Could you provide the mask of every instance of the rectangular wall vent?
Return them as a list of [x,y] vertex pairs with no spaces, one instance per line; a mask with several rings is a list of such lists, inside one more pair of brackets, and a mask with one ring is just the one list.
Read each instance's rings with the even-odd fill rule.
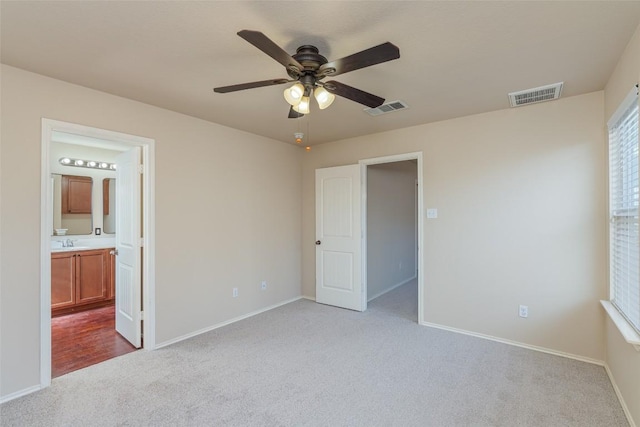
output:
[[372,116],[376,116],[400,110],[409,108],[407,104],[402,101],[390,101],[379,106],[375,108],[368,108],[364,110],[367,113]]
[[508,95],[511,107],[515,107],[535,103],[557,99],[560,97],[562,90],[563,82],[553,84],[516,92],[509,93]]

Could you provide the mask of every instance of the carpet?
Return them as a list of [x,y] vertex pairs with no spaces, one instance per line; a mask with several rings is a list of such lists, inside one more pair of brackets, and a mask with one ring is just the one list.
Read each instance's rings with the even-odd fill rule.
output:
[[582,426],[629,426],[603,367],[473,337],[417,325],[417,290],[415,280],[370,302],[368,311],[360,313],[301,300],[153,352],[138,351],[54,379],[50,388],[0,405],[1,426]]

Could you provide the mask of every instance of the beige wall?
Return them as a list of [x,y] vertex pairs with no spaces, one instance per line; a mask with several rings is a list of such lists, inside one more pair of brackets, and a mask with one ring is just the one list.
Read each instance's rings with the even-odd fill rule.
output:
[[[606,295],[606,244],[605,144],[603,130],[603,92],[598,92],[546,103],[499,111],[366,136],[318,146],[303,157],[303,294],[314,297],[314,220],[313,178],[315,168],[351,164],[363,159],[408,152],[423,152],[424,205],[438,209],[439,219],[426,221],[421,251],[425,261],[424,321],[480,333],[598,360],[604,360],[604,316],[598,301]],[[518,304],[529,305],[529,319],[518,318]]]
[[[632,346],[626,343],[616,327],[607,316],[606,321],[606,361],[631,415],[636,425],[640,425],[640,352],[634,350]],[[640,81],[640,26],[639,26],[620,60],[605,89],[605,121],[609,119],[632,88],[636,84]]]
[[416,276],[416,237],[417,233],[416,214],[416,194],[417,164],[414,160],[367,166],[367,298],[370,300],[390,290]]
[[[2,197],[0,227],[2,232],[0,270],[0,396],[6,396],[39,385],[40,329],[40,208],[41,118],[49,118],[153,138],[156,142],[156,337],[159,344],[300,295],[301,165],[299,148],[190,117],[8,67],[2,66],[0,193]],[[268,281],[268,291],[259,291],[260,280]],[[232,298],[232,287],[240,287],[240,297]]]

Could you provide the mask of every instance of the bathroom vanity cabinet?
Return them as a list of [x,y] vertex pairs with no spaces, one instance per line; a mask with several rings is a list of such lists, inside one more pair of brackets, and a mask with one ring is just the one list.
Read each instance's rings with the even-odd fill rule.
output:
[[51,254],[51,302],[52,316],[93,308],[106,305],[112,304],[115,296],[114,281],[114,256],[111,249],[94,249],[88,250],[55,252]]

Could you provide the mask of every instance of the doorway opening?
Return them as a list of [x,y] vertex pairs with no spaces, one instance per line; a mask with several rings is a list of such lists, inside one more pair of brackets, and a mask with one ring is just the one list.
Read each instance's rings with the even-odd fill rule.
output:
[[[366,311],[368,299],[387,293],[390,289],[415,280],[417,288],[417,322],[422,324],[424,320],[423,306],[424,284],[424,260],[420,253],[420,247],[423,240],[423,217],[422,152],[417,152],[363,160],[358,164],[321,168],[315,170],[316,224],[316,302],[357,311]],[[389,269],[390,274],[377,289],[373,280],[369,285],[369,275],[377,281],[377,272],[369,272],[368,266],[378,261],[368,259],[368,219],[368,167],[401,162],[406,171],[400,181],[406,181],[407,187],[403,189],[407,211],[402,211],[405,218],[402,222],[410,231],[402,231],[408,237],[398,240],[404,249],[389,254],[383,242],[372,242],[380,249],[379,258]],[[392,228],[393,214],[382,214],[382,225]],[[394,241],[393,231],[384,230],[385,240]],[[398,167],[393,165],[377,168],[381,170]]]
[[424,261],[420,253],[420,247],[423,241],[423,216],[422,153],[418,152],[361,160],[362,202],[362,275],[367,304],[371,302],[371,307],[378,306],[394,310],[394,314],[401,315],[419,324],[424,321],[423,305],[424,285]]
[[[41,387],[50,386],[51,378],[131,351],[142,346],[142,336],[144,331],[144,349],[155,348],[154,264],[154,140],[65,122],[42,119],[41,296]],[[125,267],[121,268],[120,252],[127,253]],[[118,316],[126,320],[118,324]],[[142,312],[146,318],[142,324]]]
[[415,159],[401,161],[366,165],[366,239],[367,245],[363,256],[367,259],[366,288],[368,305],[370,309],[380,310],[392,315],[404,317],[414,322],[418,322],[418,291],[417,287],[418,269],[417,257],[418,233],[417,210],[418,206],[417,169],[417,161]]
[[[115,268],[116,212],[116,171],[118,155],[132,148],[124,146],[115,146],[109,142],[53,130],[49,144],[49,161],[53,206],[53,210],[49,216],[53,224],[51,228],[51,362],[52,378],[131,352],[137,349],[116,331],[115,318],[116,280]],[[79,166],[75,164],[78,160],[83,163]]]

